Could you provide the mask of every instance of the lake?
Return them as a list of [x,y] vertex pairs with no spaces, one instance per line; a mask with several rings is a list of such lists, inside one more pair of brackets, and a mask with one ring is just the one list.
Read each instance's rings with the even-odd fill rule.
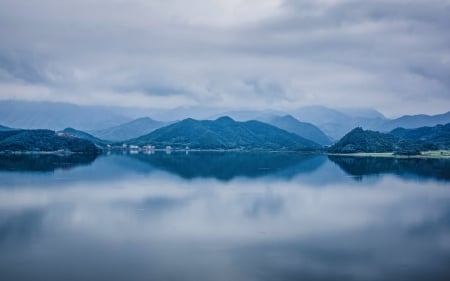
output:
[[253,280],[450,280],[450,160],[438,159],[353,158],[289,153],[175,152],[170,154],[159,152],[153,154],[116,154],[93,157],[74,155],[67,157],[51,155],[0,155],[0,280]]

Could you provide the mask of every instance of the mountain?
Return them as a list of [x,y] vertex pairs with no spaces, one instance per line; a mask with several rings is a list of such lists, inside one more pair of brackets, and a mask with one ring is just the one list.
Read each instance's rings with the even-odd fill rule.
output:
[[408,129],[424,127],[428,126],[430,127],[435,126],[440,124],[442,125],[450,123],[450,111],[442,114],[434,115],[409,115],[403,116],[397,119],[389,120],[380,126],[379,129],[385,131],[389,131],[399,127]]
[[444,149],[450,149],[450,124],[445,125],[438,125],[434,127],[424,127],[416,129],[410,129],[398,128],[387,134],[368,130],[364,130],[361,128],[355,128],[329,149],[329,152],[335,153],[380,152],[394,152],[395,154],[410,155],[420,154],[421,151]]
[[110,128],[92,131],[91,133],[95,136],[101,139],[109,140],[114,141],[122,141],[138,137],[149,133],[168,124],[169,123],[154,120],[147,117],[136,119],[130,122],[116,126]]
[[270,124],[274,126],[295,134],[318,143],[322,145],[329,145],[332,141],[328,136],[323,133],[320,129],[311,123],[301,122],[293,117],[292,115],[287,114],[280,111],[270,110],[261,111],[249,110],[244,110],[240,111],[230,111],[226,112],[221,115],[217,115],[210,116],[215,119],[225,115],[230,117],[237,121],[246,121],[255,120]]
[[87,140],[95,144],[100,147],[104,147],[111,143],[111,142],[100,139],[90,134],[83,131],[78,130],[71,128],[67,128],[62,131],[58,132],[59,133],[65,134],[67,136],[72,137],[76,137],[82,139]]
[[359,127],[354,129],[347,134],[340,140],[329,149],[329,152],[336,153],[351,153],[366,152],[370,153],[377,152],[391,152],[396,149],[396,145],[400,140],[398,137],[388,134],[381,133],[373,131],[365,130]]
[[339,139],[352,129],[356,127],[373,128],[377,128],[387,120],[381,113],[371,109],[347,109],[337,110],[322,106],[306,106],[293,111],[293,116],[305,123],[306,122],[311,123],[318,127],[326,134],[334,139]]
[[189,118],[171,125],[158,129],[147,135],[126,142],[130,144],[143,145],[150,144],[159,147],[171,146],[175,148],[183,148],[187,146],[194,149],[252,149],[275,150],[304,150],[319,149],[320,145],[316,143],[268,124],[257,121],[238,122],[228,117],[222,117],[215,120],[204,120],[200,121]]
[[7,131],[14,130],[14,129],[4,126],[0,125],[0,131]]
[[218,113],[223,112],[229,110],[224,108],[218,107],[212,107],[205,105],[198,105],[194,106],[180,106],[175,108],[167,109],[152,109],[151,112],[140,116],[147,116],[147,115],[151,116],[157,120],[168,122],[175,120],[182,120],[187,118],[200,119],[217,119],[215,118],[210,118]]
[[60,130],[67,127],[77,128],[83,130],[92,130],[114,126],[131,120],[124,115],[119,114],[108,108],[104,107],[82,106],[66,103],[44,102],[32,102],[7,100],[5,101],[0,101],[0,123],[6,126],[14,128],[33,129],[43,129]]
[[391,131],[390,134],[406,140],[425,143],[429,143],[437,146],[437,149],[450,149],[450,123],[444,125],[439,125],[432,127],[423,127],[415,129],[398,128]]
[[333,141],[318,128],[311,123],[301,122],[289,114],[284,116],[275,116],[269,119],[266,123],[274,126],[284,130],[298,135],[306,139],[308,139],[322,145],[329,145]]
[[348,116],[356,118],[373,119],[386,119],[386,117],[380,112],[372,108],[348,108],[342,107],[344,108],[337,108],[336,110]]
[[272,110],[264,110],[260,111],[256,110],[235,110],[231,111],[228,111],[217,114],[212,115],[205,119],[208,119],[213,120],[223,116],[227,116],[237,121],[246,121],[255,120],[263,122],[265,122],[273,118],[274,117],[282,115],[286,115],[286,113],[284,112]]
[[44,130],[17,130],[0,132],[0,151],[22,151],[45,152],[53,152],[61,150],[79,153],[96,154],[100,151],[91,141],[65,135],[49,130]]

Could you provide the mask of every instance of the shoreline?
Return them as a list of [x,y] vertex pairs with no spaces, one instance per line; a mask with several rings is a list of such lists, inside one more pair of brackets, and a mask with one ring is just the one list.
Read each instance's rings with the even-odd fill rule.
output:
[[327,153],[327,155],[332,156],[358,157],[368,157],[387,158],[410,159],[450,159],[450,151],[446,150],[440,150],[438,151],[426,151],[419,155],[396,155],[392,152],[374,153],[367,153],[363,152],[357,153]]
[[[150,155],[156,152],[158,153],[165,152],[168,154],[175,153],[186,153],[209,152],[224,153],[228,152],[249,153],[280,153],[310,155],[323,155],[328,156],[351,157],[363,157],[386,158],[409,159],[450,159],[450,150],[430,151],[426,151],[419,155],[396,155],[392,152],[374,153],[358,152],[360,153],[329,153],[322,151],[300,151],[278,150],[252,150],[230,149],[191,149],[187,150],[179,149],[173,149],[168,151],[164,149],[157,149],[150,151],[108,150],[104,150],[96,155],[109,155],[111,152],[116,153],[137,154]],[[0,155],[47,155],[68,156],[76,154],[81,155],[88,155],[92,153],[65,151],[0,151]]]
[[[94,153],[77,152],[69,151],[0,151],[0,155],[49,155],[66,156],[75,155],[73,154],[82,155],[93,155]],[[102,153],[100,153],[95,154],[98,155]]]

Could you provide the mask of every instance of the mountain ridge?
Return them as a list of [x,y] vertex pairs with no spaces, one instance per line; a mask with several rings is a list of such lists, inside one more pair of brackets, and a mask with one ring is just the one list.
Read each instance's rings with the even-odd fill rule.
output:
[[103,129],[98,130],[90,131],[91,134],[96,137],[104,140],[115,141],[123,141],[138,137],[149,133],[153,131],[166,125],[170,124],[170,122],[164,122],[155,120],[149,117],[141,117],[125,123],[115,126]]
[[128,117],[117,113],[105,107],[87,106],[81,106],[69,103],[55,102],[34,102],[11,100],[2,100],[0,103],[0,123],[8,127],[28,129],[40,129],[61,130],[67,127],[77,128],[83,130],[89,130],[97,128],[108,127],[129,121]]
[[254,121],[238,122],[229,117],[225,116],[214,120],[197,120],[190,118],[185,119],[181,121],[156,130],[150,134],[128,141],[129,144],[141,145],[170,146],[177,148],[184,148],[187,146],[193,149],[244,149],[289,150],[319,149],[321,146],[316,143],[268,124],[258,121]]
[[0,132],[0,151],[5,152],[34,152],[38,153],[47,152],[56,152],[60,151],[76,153],[94,154],[98,154],[100,151],[95,144],[90,141],[70,136],[50,130],[42,129],[35,130],[18,130],[4,131]]
[[96,137],[86,132],[72,128],[65,128],[64,130],[57,132],[60,133],[65,134],[68,136],[76,137],[82,139],[87,140],[97,145],[98,147],[103,148],[107,146],[107,145],[112,143],[109,141],[103,140]]
[[322,145],[328,145],[332,143],[332,140],[316,126],[310,123],[300,121],[292,116],[288,114],[283,116],[275,116],[269,119],[266,123],[274,126],[284,130],[298,135],[302,137],[313,141]]
[[332,153],[369,153],[392,152],[396,154],[404,154],[406,155],[419,154],[423,151],[431,150],[450,149],[450,123],[443,125],[437,125],[433,127],[424,127],[413,129],[397,128],[388,133],[384,133],[370,130],[364,130],[359,126],[348,133],[336,143],[327,150]]
[[[282,116],[290,114],[301,122],[311,123],[333,139],[339,139],[352,129],[359,126],[372,130],[387,132],[398,127],[415,128],[450,123],[450,112],[433,115],[419,114],[401,116],[397,118],[385,118],[384,115],[374,109],[366,108],[331,108],[324,106],[306,106],[289,110],[239,110],[223,108],[211,108],[203,106],[197,107],[187,107],[171,109],[145,108],[94,106],[86,106],[60,102],[46,102],[11,100],[0,100],[0,124],[12,128],[61,130],[70,127],[91,133],[95,131],[116,127],[133,121],[137,116],[150,116],[159,120],[180,120],[191,116],[200,119],[207,119],[211,116],[216,116],[221,112],[229,112],[239,117],[240,121],[245,121],[253,119],[264,122],[275,116]],[[136,137],[140,134],[145,134],[149,131],[140,131],[134,135],[127,135],[120,140],[132,137]],[[106,139],[102,135],[94,135],[102,139]]]

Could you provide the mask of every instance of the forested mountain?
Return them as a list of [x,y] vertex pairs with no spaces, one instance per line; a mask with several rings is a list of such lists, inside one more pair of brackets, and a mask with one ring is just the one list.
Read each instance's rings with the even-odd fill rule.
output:
[[398,128],[388,133],[383,133],[357,128],[351,131],[329,149],[330,152],[335,153],[380,152],[393,152],[399,154],[418,154],[422,151],[444,149],[450,149],[450,123],[445,125],[439,125],[432,127],[424,127],[416,129],[410,129]]
[[62,134],[49,130],[12,130],[10,131],[6,131],[0,132],[0,151],[15,151],[52,152],[64,150],[64,151],[80,153],[95,154],[99,152],[99,149],[90,141]]
[[100,147],[104,147],[112,142],[109,141],[106,141],[98,138],[90,134],[80,130],[78,130],[71,128],[67,128],[60,132],[61,133],[68,135],[66,136],[71,136],[90,141]]
[[222,117],[213,121],[209,120],[200,121],[189,118],[171,125],[161,128],[147,135],[129,141],[126,143],[141,145],[149,144],[161,147],[167,146],[171,146],[175,148],[183,148],[187,146],[194,149],[253,149],[276,150],[304,150],[319,149],[320,145],[316,143],[268,124],[257,121],[238,122],[228,117]]
[[[36,102],[12,100],[2,100],[0,104],[0,124],[9,128],[61,130],[70,127],[85,131],[101,139],[116,141],[121,141],[143,135],[168,124],[167,122],[192,117],[199,119],[209,119],[227,115],[238,121],[244,121],[255,120],[268,123],[273,117],[289,115],[304,123],[309,123],[315,126],[328,136],[335,140],[339,139],[355,127],[361,127],[375,131],[388,132],[398,127],[409,128],[416,128],[450,123],[450,112],[434,115],[407,115],[394,119],[387,118],[377,111],[370,108],[331,108],[323,106],[308,106],[285,111],[273,110],[243,110],[216,108],[210,108],[205,106],[183,107],[168,109],[95,106],[86,106],[60,102]],[[151,116],[164,122],[153,120],[149,118],[134,119],[139,116]]]
[[365,130],[359,127],[354,129],[347,134],[340,140],[329,149],[330,152],[335,153],[343,153],[372,152],[391,152],[395,150],[395,146],[400,140],[398,137],[388,134],[381,133],[373,131]]
[[432,127],[423,127],[415,129],[396,128],[389,133],[400,138],[410,141],[418,142],[427,143],[433,144],[436,148],[441,149],[450,149],[450,123],[444,125],[439,125]]

